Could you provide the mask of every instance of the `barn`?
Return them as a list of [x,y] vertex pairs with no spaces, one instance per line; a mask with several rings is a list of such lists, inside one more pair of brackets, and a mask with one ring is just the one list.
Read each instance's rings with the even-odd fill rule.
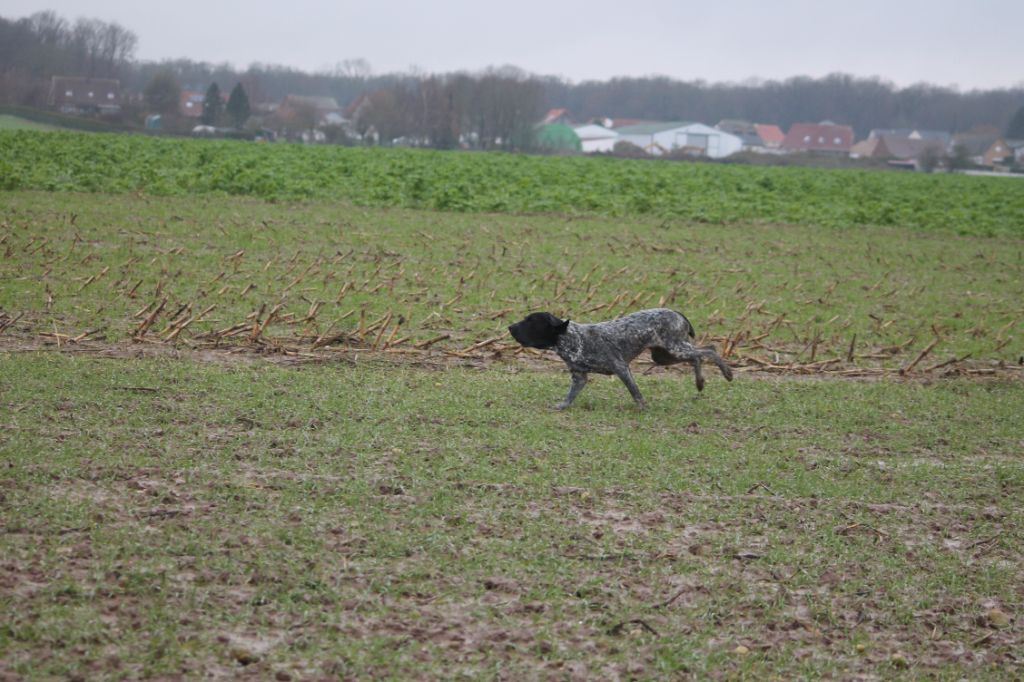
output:
[[619,140],[619,133],[603,126],[596,124],[589,124],[575,127],[574,130],[581,143],[583,153],[608,153],[613,151],[615,143]]
[[705,156],[709,158],[723,158],[740,151],[743,145],[742,140],[736,136],[700,123],[690,122],[657,122],[624,126],[616,129],[620,140],[629,142],[643,149],[649,154],[657,156],[675,152],[690,152],[697,156]]

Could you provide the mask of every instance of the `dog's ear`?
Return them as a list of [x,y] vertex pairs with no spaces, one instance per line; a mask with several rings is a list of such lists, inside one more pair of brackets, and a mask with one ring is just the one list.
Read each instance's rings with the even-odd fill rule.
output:
[[547,312],[539,314],[542,316],[544,323],[551,329],[557,333],[562,333],[567,328],[568,320],[564,321],[552,314]]

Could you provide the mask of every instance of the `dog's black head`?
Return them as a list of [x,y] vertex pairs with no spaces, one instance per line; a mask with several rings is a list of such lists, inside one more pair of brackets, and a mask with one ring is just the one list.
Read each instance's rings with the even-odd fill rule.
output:
[[554,348],[557,344],[559,335],[565,332],[570,320],[563,321],[548,312],[530,313],[524,320],[512,325],[508,328],[514,339],[523,346],[543,349]]

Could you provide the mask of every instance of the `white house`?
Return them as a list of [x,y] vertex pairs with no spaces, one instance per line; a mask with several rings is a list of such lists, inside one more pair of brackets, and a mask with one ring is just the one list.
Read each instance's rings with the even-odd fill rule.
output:
[[743,142],[739,137],[700,123],[686,122],[659,122],[625,126],[616,129],[620,140],[631,142],[652,155],[661,155],[675,151],[688,151],[694,154],[711,158],[723,158],[742,150]]
[[583,153],[612,152],[615,144],[619,139],[619,133],[603,126],[595,124],[588,124],[573,128],[581,143]]

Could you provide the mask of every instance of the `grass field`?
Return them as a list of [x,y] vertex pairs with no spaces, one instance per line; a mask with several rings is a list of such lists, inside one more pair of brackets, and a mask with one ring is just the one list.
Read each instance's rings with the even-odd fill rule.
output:
[[58,127],[36,122],[10,115],[0,114],[0,131],[22,130],[37,131],[55,131],[60,130]]
[[[991,235],[934,222],[921,227],[701,221],[654,215],[533,215],[358,206],[347,200],[271,203],[248,197],[0,191],[0,679],[326,678],[791,679],[1013,679],[1024,674],[1024,511],[1022,350],[1024,225],[1009,218]],[[597,378],[566,413],[552,411],[569,379],[545,354],[518,350],[504,328],[528,310],[546,309],[586,322],[660,304],[681,309],[738,370],[731,384],[714,373],[699,397],[686,370],[634,367],[650,408],[639,413],[617,380]]]
[[183,359],[96,359],[71,355],[11,354],[2,361],[4,479],[3,664],[7,671],[37,676],[253,675],[383,677],[534,676],[576,677],[739,676],[920,675],[1004,679],[1021,670],[1019,615],[1024,538],[1021,414],[1024,395],[1017,384],[964,381],[937,384],[777,380],[715,381],[698,401],[689,383],[666,378],[644,381],[651,407],[645,414],[626,409],[625,392],[610,380],[595,383],[568,414],[543,409],[566,386],[562,375],[504,369],[434,371],[372,362],[284,368],[253,361],[199,362]]

